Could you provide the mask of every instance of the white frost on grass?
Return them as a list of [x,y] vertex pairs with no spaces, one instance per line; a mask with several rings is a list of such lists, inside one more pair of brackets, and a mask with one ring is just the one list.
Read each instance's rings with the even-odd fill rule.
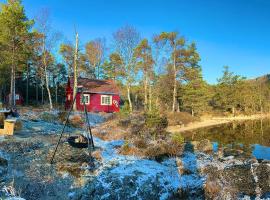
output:
[[95,126],[99,124],[104,122],[105,119],[104,116],[99,115],[101,114],[92,113],[88,113],[88,118],[91,126]]
[[[180,159],[181,159],[185,170],[191,173],[179,175],[178,168],[175,157],[167,159],[162,162],[158,162],[154,160],[144,159],[134,156],[126,156],[118,154],[116,148],[121,146],[124,144],[124,140],[108,141],[104,141],[94,137],[94,142],[95,146],[102,149],[102,164],[94,175],[104,188],[110,188],[112,183],[105,177],[110,173],[115,174],[117,178],[122,184],[125,177],[131,176],[136,177],[136,191],[134,191],[133,196],[136,196],[146,182],[147,183],[153,185],[158,184],[160,189],[159,194],[159,199],[168,199],[173,192],[177,192],[178,188],[187,189],[195,189],[200,187],[204,184],[205,178],[200,176],[198,173],[198,168],[205,163],[202,161],[198,161],[198,155],[187,151]],[[32,121],[31,120],[23,122],[24,131],[30,131],[35,132],[38,134],[58,134],[62,129],[63,125],[41,121]],[[90,113],[89,120],[95,124],[103,122],[104,118],[96,114]],[[109,198],[107,193],[103,195],[103,199]],[[74,129],[82,132],[80,129]]]
[[195,154],[188,152],[181,158],[184,165],[185,169],[190,171],[192,173],[181,175],[179,174],[175,158],[169,158],[162,162],[158,162],[153,160],[143,159],[139,158],[135,156],[126,156],[118,154],[115,148],[122,145],[125,142],[121,140],[115,141],[107,142],[97,138],[94,138],[95,146],[103,149],[102,158],[103,156],[103,164],[102,169],[99,170],[100,174],[97,175],[99,182],[103,183],[105,188],[109,186],[107,182],[104,181],[106,177],[106,174],[101,174],[108,169],[109,173],[116,174],[119,180],[123,180],[125,177],[137,175],[136,184],[138,186],[137,191],[134,192],[134,195],[136,195],[140,186],[142,186],[146,181],[153,180],[153,181],[158,177],[159,184],[162,189],[160,192],[160,199],[168,199],[172,193],[172,192],[176,192],[179,188],[188,189],[186,188],[196,189],[200,187],[204,184],[205,177],[201,177],[198,173],[197,159]]
[[[47,122],[43,121],[39,121],[23,120],[23,127],[22,131],[25,132],[31,132],[35,134],[60,134],[62,129],[63,129],[63,125],[61,124]],[[75,129],[67,126],[65,130],[65,132],[67,132]]]

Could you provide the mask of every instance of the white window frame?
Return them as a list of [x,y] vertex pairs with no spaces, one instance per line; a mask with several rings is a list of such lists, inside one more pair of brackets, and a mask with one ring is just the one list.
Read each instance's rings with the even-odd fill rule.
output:
[[[107,105],[111,106],[112,104],[112,95],[101,95],[101,105]],[[105,102],[103,102],[103,98],[110,98],[110,102],[109,103]]]
[[83,97],[89,97],[87,98],[85,99],[89,101],[87,102],[86,100],[85,104],[88,105],[90,105],[90,94],[82,94],[80,100],[80,104],[83,105]]

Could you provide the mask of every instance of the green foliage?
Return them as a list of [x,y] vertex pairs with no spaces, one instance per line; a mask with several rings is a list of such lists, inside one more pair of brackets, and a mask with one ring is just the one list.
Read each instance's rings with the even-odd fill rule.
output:
[[105,61],[102,67],[104,72],[103,78],[107,79],[111,79],[115,80],[120,79],[120,77],[124,75],[123,66],[123,61],[119,54],[117,53],[111,53],[109,57],[109,61]]
[[[16,71],[22,72],[25,68],[29,57],[31,53],[30,50],[30,41],[32,36],[30,30],[33,24],[33,20],[28,20],[25,14],[24,8],[21,4],[21,0],[8,0],[6,4],[1,4],[0,13],[0,61],[0,71],[1,69],[0,78],[0,82],[4,83],[9,79],[6,77],[10,77],[11,85],[10,91],[14,94],[15,88],[15,84]],[[12,95],[12,100],[14,100],[14,95]],[[12,101],[12,107],[14,102]]]
[[[161,131],[167,126],[167,118],[159,116],[161,112],[166,114],[168,110],[189,112],[193,115],[197,116],[214,108],[214,111],[223,112],[231,111],[234,115],[237,111],[243,113],[270,112],[270,77],[266,76],[257,80],[246,80],[242,77],[229,71],[229,67],[224,67],[223,76],[218,80],[218,84],[212,86],[207,84],[202,77],[202,70],[200,64],[200,55],[194,42],[188,42],[185,37],[176,32],[162,32],[154,37],[152,42],[145,39],[140,40],[140,35],[134,27],[125,26],[113,33],[114,49],[110,54],[105,53],[105,41],[98,39],[88,42],[83,50],[78,53],[78,67],[82,75],[90,78],[99,77],[118,81],[122,87],[121,95],[126,96],[124,107],[122,106],[119,115],[124,118],[131,113],[133,103],[136,109],[141,111],[144,105],[146,128]],[[51,43],[52,34],[46,34],[47,31],[32,31],[34,20],[29,20],[25,14],[24,8],[20,0],[8,0],[0,6],[0,93],[6,93],[2,96],[7,95],[9,86],[14,84],[13,80],[19,75],[24,80],[17,80],[16,87],[20,89],[21,93],[25,93],[26,79],[29,84],[29,95],[33,100],[35,94],[37,102],[49,91],[44,91],[45,82],[44,74],[48,74],[48,88],[53,92],[52,96],[56,97],[65,95],[66,76],[72,74],[74,63],[74,49],[72,45],[63,43],[60,48],[59,53],[63,58],[65,65],[55,63],[57,56],[53,55],[52,50],[56,43]],[[171,116],[173,124],[177,124],[181,117]],[[190,121],[195,118],[183,117],[181,121]],[[41,20],[47,23],[45,14]],[[44,62],[48,66],[45,73]],[[26,71],[28,62],[31,68]],[[105,59],[104,54],[109,56]],[[44,115],[45,119],[50,117]],[[12,75],[11,71],[16,71]]]
[[182,106],[184,110],[190,110],[191,115],[194,116],[195,114],[199,114],[209,110],[209,103],[211,98],[211,94],[210,89],[206,82],[200,77],[196,78],[195,78],[182,87],[181,99],[183,104]]
[[240,100],[241,96],[240,95],[242,90],[245,85],[243,77],[236,75],[229,71],[229,67],[225,66],[224,68],[223,75],[219,80],[218,78],[218,84],[216,88],[214,99],[215,106],[225,111],[229,109],[231,110],[234,115],[235,113],[235,108],[240,104]]
[[154,131],[161,132],[165,129],[166,129],[168,125],[168,121],[166,117],[164,116],[160,116],[160,114],[156,111],[152,111],[154,112],[149,112],[144,115],[146,115],[146,119],[145,123],[146,127],[150,128],[154,128]]
[[127,117],[130,113],[129,106],[128,102],[125,102],[123,106],[120,108],[120,112],[119,113],[121,117]]
[[182,145],[184,142],[184,138],[181,134],[177,133],[175,133],[171,135],[172,141],[177,144],[180,145]]
[[126,152],[127,151],[129,150],[130,146],[129,142],[126,140],[125,140],[124,144],[122,146],[122,151]]
[[24,8],[21,4],[21,1],[17,0],[8,0],[6,4],[1,4],[0,21],[0,40],[1,48],[3,48],[1,52],[4,56],[2,57],[5,59],[4,63],[11,64],[15,62],[17,66],[21,66],[22,62],[27,58],[29,49],[28,42],[32,36],[29,31],[34,23],[33,20],[28,20],[25,14]]
[[150,110],[152,109],[152,105],[149,103],[152,101],[151,90],[152,85],[151,84],[153,80],[154,76],[154,68],[153,70],[154,61],[152,57],[152,50],[150,45],[149,44],[147,39],[143,39],[134,50],[134,56],[136,60],[137,70],[142,72],[143,76],[144,92],[144,109],[145,111]]

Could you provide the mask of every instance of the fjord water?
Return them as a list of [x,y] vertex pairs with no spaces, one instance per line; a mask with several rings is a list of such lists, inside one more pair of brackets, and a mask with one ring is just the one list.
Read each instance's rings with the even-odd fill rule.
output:
[[191,132],[186,132],[182,134],[187,141],[201,141],[207,139],[211,141],[213,149],[213,152],[222,152],[224,156],[243,156],[248,158],[255,157],[258,159],[263,159],[270,160],[270,119],[265,119],[263,120],[253,120],[241,122],[234,122],[229,124],[225,124],[218,126],[211,127],[199,129]]

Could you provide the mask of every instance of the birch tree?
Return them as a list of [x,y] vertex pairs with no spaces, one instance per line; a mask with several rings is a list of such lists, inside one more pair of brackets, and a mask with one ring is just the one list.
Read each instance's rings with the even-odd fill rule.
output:
[[134,50],[138,44],[140,39],[140,35],[137,30],[133,27],[127,25],[123,27],[116,31],[113,35],[114,40],[114,44],[116,52],[120,57],[122,62],[121,69],[122,79],[127,91],[127,97],[129,104],[129,109],[131,113],[133,109],[133,107],[131,97],[131,86],[134,81],[136,73],[136,63],[134,57]]
[[96,39],[87,43],[85,47],[85,53],[90,65],[94,70],[95,68],[95,75],[97,79],[99,79],[101,74],[101,67],[103,59],[104,59],[106,46],[105,43],[105,39],[99,38]]
[[37,26],[39,31],[42,35],[42,42],[41,47],[42,45],[41,52],[41,57],[42,63],[43,75],[44,77],[40,80],[42,81],[42,85],[45,85],[48,95],[49,103],[49,107],[51,111],[53,108],[52,98],[51,93],[49,81],[49,74],[48,70],[49,64],[48,60],[49,56],[48,56],[53,50],[56,45],[56,43],[60,40],[61,36],[61,34],[56,32],[53,32],[50,26],[50,19],[49,12],[47,9],[43,9],[36,18]]

